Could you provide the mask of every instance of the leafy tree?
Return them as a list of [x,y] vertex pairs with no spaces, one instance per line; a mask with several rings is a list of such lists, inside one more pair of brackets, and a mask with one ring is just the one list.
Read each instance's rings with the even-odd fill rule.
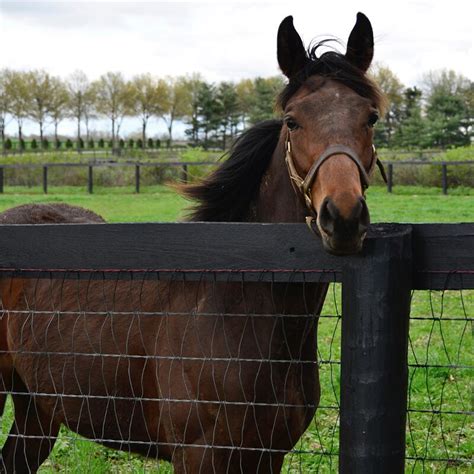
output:
[[122,139],[120,139],[119,142],[119,147],[120,149],[124,149],[125,147],[125,141]]
[[32,139],[31,144],[30,142],[30,147],[32,150],[36,150],[38,147],[38,145],[36,139]]
[[199,127],[203,133],[203,144],[206,149],[209,145],[209,141],[213,133],[215,133],[219,126],[220,122],[220,106],[217,97],[217,89],[213,84],[203,83],[199,91],[197,101],[198,105],[197,108]]
[[143,144],[147,143],[146,138],[146,131],[149,119],[154,115],[158,115],[162,112],[161,108],[163,104],[163,98],[161,94],[162,91],[159,86],[157,81],[149,74],[143,74],[138,76],[135,76],[131,82],[131,89],[133,108],[134,114],[138,116],[142,123],[142,142]]
[[90,149],[94,149],[95,145],[95,143],[93,139],[91,137],[88,141],[88,148]]
[[221,82],[218,87],[217,92],[217,97],[220,107],[220,126],[222,137],[222,146],[224,150],[227,144],[226,140],[229,135],[231,139],[235,136],[239,122],[239,105],[237,92],[234,84],[229,82]]
[[372,77],[384,94],[388,101],[388,106],[384,116],[379,121],[375,129],[375,136],[374,140],[377,145],[391,146],[395,132],[400,125],[403,115],[404,87],[399,79],[388,67],[378,64],[373,68]]
[[66,144],[65,145],[67,149],[69,149],[73,148],[73,141],[72,143],[71,139],[68,138],[66,141]]
[[7,69],[2,69],[0,72],[0,135],[2,142],[2,149],[12,149],[6,147],[5,130],[7,125],[8,115],[10,108],[11,98],[8,93],[7,86],[8,77],[10,73]]
[[157,115],[162,118],[165,123],[168,130],[168,147],[170,147],[172,143],[172,131],[175,120],[184,118],[189,115],[190,107],[190,91],[185,77],[181,77],[173,78],[169,77],[165,80],[160,80],[158,84],[158,92],[160,96],[160,105]]
[[251,103],[251,107],[249,115],[249,119],[250,123],[254,124],[264,120],[270,119],[275,117],[275,107],[276,97],[284,85],[283,79],[279,76],[267,78],[257,78],[254,82],[254,95]]
[[4,143],[4,149],[7,150],[11,150],[12,148],[12,142],[10,138],[7,138]]
[[251,112],[255,94],[255,83],[250,79],[245,79],[236,84],[236,91],[238,98],[238,107],[240,114],[240,120],[244,129],[247,127],[247,123]]
[[9,98],[9,112],[13,118],[18,122],[18,135],[20,142],[23,138],[22,132],[24,121],[28,117],[31,106],[31,100],[32,100],[27,73],[7,70],[5,78],[5,92]]
[[121,124],[125,116],[132,114],[133,104],[133,98],[132,89],[124,79],[122,73],[115,73],[109,72],[101,76],[95,86],[97,93],[97,111],[104,116],[110,119],[111,123],[111,138],[112,148],[115,148],[115,142],[118,136]]
[[199,140],[200,121],[199,120],[199,103],[200,91],[205,83],[200,74],[193,74],[193,75],[185,79],[187,87],[189,92],[190,102],[187,117],[187,123],[190,127],[185,132],[193,144],[197,144]]
[[51,76],[46,72],[42,70],[35,70],[28,73],[27,79],[31,96],[31,107],[29,111],[29,117],[39,125],[40,141],[42,144],[44,136],[44,128],[47,117],[51,112],[53,99],[55,92],[55,85]]
[[152,138],[148,138],[147,143],[147,147],[150,148],[154,148],[154,142]]
[[421,147],[426,146],[426,131],[425,122],[422,116],[422,109],[421,104],[422,94],[421,90],[416,87],[404,89],[404,99],[401,110],[401,122],[398,128],[395,132],[393,141],[396,146],[411,148],[412,147]]
[[60,122],[68,116],[68,108],[70,103],[70,99],[68,89],[65,83],[60,79],[56,77],[51,78],[53,90],[49,105],[50,109],[49,113],[54,125],[54,134],[56,143],[59,141],[58,136],[58,126]]
[[103,149],[105,146],[105,142],[103,138],[100,138],[98,142],[98,147]]
[[70,75],[67,82],[67,86],[69,95],[69,107],[70,116],[77,121],[77,139],[81,139],[81,122],[84,116],[85,102],[85,96],[90,86],[89,81],[85,73],[79,70],[77,70]]
[[451,146],[462,146],[470,143],[472,134],[472,124],[474,112],[472,106],[473,102],[474,88],[473,82],[461,75],[457,75],[454,71],[442,70],[428,73],[423,80],[423,86],[427,97],[426,104],[426,115],[429,138],[433,145],[442,147]]
[[132,139],[131,137],[128,141],[128,148],[133,149],[135,144],[133,137]]

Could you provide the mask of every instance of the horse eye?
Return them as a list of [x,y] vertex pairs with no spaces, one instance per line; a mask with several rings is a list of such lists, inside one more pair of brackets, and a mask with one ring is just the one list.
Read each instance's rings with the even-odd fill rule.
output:
[[293,131],[300,127],[299,126],[294,119],[290,118],[287,118],[285,121],[287,126],[290,131]]
[[369,127],[373,127],[378,120],[379,118],[378,114],[374,112],[370,114],[368,122]]

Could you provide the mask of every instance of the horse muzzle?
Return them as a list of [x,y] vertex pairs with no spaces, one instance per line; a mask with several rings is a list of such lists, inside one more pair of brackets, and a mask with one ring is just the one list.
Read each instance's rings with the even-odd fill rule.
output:
[[342,216],[334,202],[330,197],[326,197],[322,203],[319,210],[317,220],[317,224],[322,240],[325,249],[329,252],[336,255],[345,255],[357,253],[362,249],[362,245],[367,232],[370,221],[369,213],[365,199],[361,196],[356,202],[353,208],[348,216]]

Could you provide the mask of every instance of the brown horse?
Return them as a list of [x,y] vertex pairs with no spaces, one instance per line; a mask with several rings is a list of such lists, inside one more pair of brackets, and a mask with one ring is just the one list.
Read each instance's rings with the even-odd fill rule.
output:
[[[232,283],[137,280],[76,280],[4,278],[1,282],[2,305],[0,367],[4,394],[12,393],[16,417],[1,454],[4,472],[35,472],[50,453],[61,425],[107,446],[171,461],[176,473],[280,472],[285,454],[292,449],[314,416],[320,392],[316,360],[317,319],[327,290],[327,284]],[[373,35],[369,20],[359,13],[344,55],[330,50],[317,57],[317,46],[306,52],[290,16],[281,23],[278,33],[278,61],[289,82],[278,99],[284,119],[264,122],[248,130],[238,139],[226,161],[203,183],[184,189],[187,195],[199,201],[192,220],[217,221],[300,222],[306,218],[313,230],[318,231],[327,250],[341,255],[359,251],[370,219],[363,193],[376,162],[371,131],[383,103],[378,89],[365,75],[373,56]],[[3,214],[2,223],[101,221],[75,208],[17,208]]]

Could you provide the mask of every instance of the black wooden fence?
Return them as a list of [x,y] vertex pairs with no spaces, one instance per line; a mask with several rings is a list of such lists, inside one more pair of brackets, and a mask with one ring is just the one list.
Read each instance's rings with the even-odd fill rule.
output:
[[[191,166],[214,166],[219,163],[215,161],[185,162],[181,161],[146,162],[130,161],[110,161],[106,160],[102,161],[99,160],[86,163],[49,163],[39,164],[35,163],[27,164],[0,164],[0,193],[4,192],[5,180],[5,170],[12,169],[27,169],[42,168],[42,185],[44,194],[48,192],[48,170],[52,168],[87,168],[87,188],[89,193],[93,193],[94,185],[94,169],[100,167],[130,167],[135,169],[135,192],[140,193],[141,174],[140,170],[144,167],[162,168],[173,167],[181,168],[180,180],[186,183],[188,179],[188,168]],[[395,179],[394,168],[398,167],[415,166],[432,166],[441,167],[441,186],[443,194],[447,194],[449,185],[448,178],[448,167],[466,166],[470,166],[474,165],[474,161],[430,161],[406,160],[404,161],[384,161],[387,171],[387,191],[391,193],[395,184]]]
[[[96,279],[163,279],[176,278],[186,281],[286,282],[342,282],[342,329],[340,370],[339,450],[328,454],[338,454],[340,473],[403,473],[406,461],[407,421],[407,402],[409,395],[409,371],[422,369],[422,362],[414,367],[408,365],[410,301],[414,290],[474,290],[474,224],[440,224],[414,225],[384,224],[372,226],[361,255],[347,257],[333,257],[324,252],[318,240],[301,224],[250,224],[184,223],[180,224],[122,224],[13,226],[0,226],[0,272],[3,277]],[[446,448],[444,456],[431,456],[416,450],[407,459],[416,462],[439,462],[446,466],[458,465],[469,466],[471,456]],[[466,420],[474,415],[471,407],[456,413],[464,417],[460,430],[465,430]],[[450,414],[433,405],[425,410],[434,416]],[[425,408],[409,406],[408,417]],[[472,324],[473,318],[465,314],[465,324]],[[459,369],[454,362],[448,369]],[[463,367],[472,371],[473,365]]]

